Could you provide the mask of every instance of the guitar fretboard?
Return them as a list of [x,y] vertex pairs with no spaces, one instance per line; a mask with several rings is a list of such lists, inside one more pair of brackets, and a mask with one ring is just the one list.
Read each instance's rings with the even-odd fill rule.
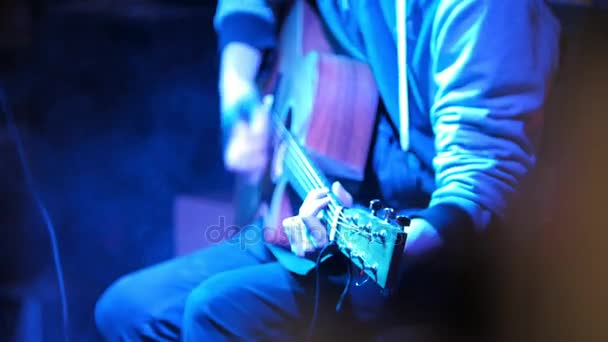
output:
[[[288,178],[291,185],[301,198],[304,199],[310,191],[325,187],[330,187],[329,181],[326,178],[314,164],[304,149],[297,141],[291,132],[285,126],[277,115],[272,115],[273,120],[274,130],[285,147],[283,165],[284,163],[283,171]],[[330,202],[326,211],[330,217],[335,217],[340,209],[341,205],[335,196],[330,193]]]

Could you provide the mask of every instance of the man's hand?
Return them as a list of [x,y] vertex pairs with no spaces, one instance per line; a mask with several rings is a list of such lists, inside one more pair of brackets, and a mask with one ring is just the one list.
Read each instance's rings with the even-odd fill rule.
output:
[[227,45],[222,52],[219,77],[220,106],[222,118],[224,158],[225,167],[230,171],[242,174],[255,183],[263,173],[268,157],[268,111],[271,101],[261,101],[255,84],[255,80],[262,57],[261,53],[258,49],[239,42],[234,42]]
[[[267,164],[269,155],[269,110],[272,103],[272,97],[266,97],[261,103],[253,87],[235,87],[234,92],[228,92],[232,95],[224,95],[230,99],[222,99],[222,120],[233,121],[224,126],[229,129],[224,152],[224,161],[226,169],[233,172],[243,174],[254,183],[261,177]],[[243,114],[251,119],[242,118]]]
[[[304,200],[300,208],[298,216],[288,218],[283,221],[283,226],[290,241],[291,248],[294,253],[299,256],[315,256],[328,242],[327,229],[319,219],[318,214],[327,207],[330,201],[329,192],[328,188],[312,190]],[[344,189],[340,183],[336,182],[332,184],[332,192],[346,208],[352,206],[353,200],[351,195]]]

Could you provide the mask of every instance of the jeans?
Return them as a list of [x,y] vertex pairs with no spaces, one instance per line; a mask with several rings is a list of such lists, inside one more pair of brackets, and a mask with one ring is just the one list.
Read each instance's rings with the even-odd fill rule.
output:
[[[258,341],[303,341],[308,335],[315,305],[316,272],[303,276],[292,274],[277,262],[264,244],[242,245],[238,234],[230,240],[125,276],[109,287],[97,303],[95,315],[97,327],[107,341],[230,341],[235,340]],[[480,277],[458,287],[451,270],[434,262],[411,265],[404,271],[400,288],[391,296],[385,296],[372,281],[366,281],[355,272],[352,283],[341,310],[336,313],[336,305],[346,282],[346,264],[342,258],[336,257],[323,264],[319,271],[319,305],[313,331],[315,341],[347,338],[357,341],[369,340],[383,330],[396,325],[428,326],[437,331],[450,327],[453,322],[460,330],[464,326],[453,318],[478,324],[473,297],[477,292],[470,284],[480,282]]]
[[[187,341],[257,340],[294,340],[308,329],[307,323],[313,315],[315,276],[297,276],[288,272],[275,260],[264,244],[249,245],[241,244],[238,236],[225,242],[123,277],[110,287],[98,302],[96,309],[96,321],[99,329],[108,341],[176,341],[181,339]],[[320,333],[325,321],[336,319],[335,310],[326,307],[336,303],[344,285],[343,276],[331,269],[337,266],[335,261],[334,265],[324,266],[320,291],[323,300],[317,321]]]
[[[98,301],[96,308],[96,325],[107,341],[223,341],[227,340],[292,341],[306,340],[314,313],[317,277],[315,272],[302,276],[291,273],[278,262],[263,243],[242,243],[247,240],[239,234],[227,241],[183,257],[177,258],[123,277],[113,284]],[[466,336],[469,341],[482,327],[481,318],[490,316],[483,312],[485,299],[483,269],[470,263],[470,257],[441,252],[404,267],[399,288],[390,296],[385,296],[375,284],[354,274],[352,284],[340,312],[336,312],[336,305],[346,284],[346,261],[340,257],[334,257],[319,269],[319,304],[314,329],[314,341],[335,339],[368,340],[392,326],[425,326],[442,336],[444,330],[453,341],[455,334]],[[374,187],[360,193],[360,197],[380,195],[397,209],[424,203],[432,178],[414,154],[400,151],[386,120],[382,119],[376,135],[369,169]],[[460,245],[459,251],[473,250]]]

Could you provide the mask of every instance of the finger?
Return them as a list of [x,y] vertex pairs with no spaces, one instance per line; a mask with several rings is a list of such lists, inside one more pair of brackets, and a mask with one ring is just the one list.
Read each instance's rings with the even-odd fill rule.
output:
[[323,203],[316,202],[319,200],[328,197],[329,190],[325,188],[321,188],[317,189],[314,189],[309,192],[303,202],[301,206],[299,211],[299,215],[304,217],[317,215],[316,214],[320,211],[315,208],[319,205]]
[[265,138],[261,136],[257,136],[251,133],[251,129],[246,125],[244,126],[236,127],[233,135],[230,141],[239,144],[244,145],[250,148],[267,149],[268,142]]
[[345,207],[351,207],[353,204],[353,198],[351,194],[342,186],[340,182],[334,182],[332,185],[332,193],[334,193]]
[[307,252],[311,252],[315,247],[318,248],[325,245],[328,241],[327,236],[327,229],[320,220],[315,217],[313,217],[305,220],[303,219],[308,229],[308,236],[313,242]]
[[316,218],[316,217],[322,209],[326,208],[330,201],[330,197],[326,196],[321,198],[310,200],[305,201],[302,205],[300,209],[299,214],[305,220],[309,218]]
[[267,137],[269,130],[269,122],[268,118],[267,114],[257,114],[252,117],[250,128],[250,134],[254,137]]
[[319,189],[314,189],[309,192],[304,200],[305,202],[307,201],[311,201],[322,198],[327,196],[329,192],[329,189],[325,188],[317,188]]
[[227,148],[234,145],[239,146],[245,146],[249,147],[258,145],[262,146],[263,145],[267,147],[265,139],[255,138],[251,133],[251,129],[248,122],[243,120],[239,120],[234,124],[230,130],[226,147]]
[[226,152],[235,154],[240,157],[245,159],[251,156],[262,155],[266,155],[268,151],[267,150],[265,145],[259,142],[251,141],[242,136],[236,136],[227,143]]
[[305,233],[306,228],[302,220],[299,217],[295,216],[284,219],[282,225],[285,232],[289,240],[292,252],[299,256],[304,256],[303,240]]
[[303,245],[304,243],[305,227],[295,226],[292,230],[293,241],[292,246],[292,250],[296,255],[300,256],[304,256],[305,250]]
[[232,142],[227,148],[225,156],[225,163],[228,168],[242,171],[265,167],[267,163],[267,155],[263,149],[254,149],[246,144],[236,142]]
[[271,94],[267,94],[269,95],[265,95],[262,100],[262,108],[263,108],[267,111],[265,112],[270,112],[271,109],[273,104],[274,104],[274,96]]
[[243,120],[238,120],[234,125],[232,128],[231,133],[232,139],[236,139],[236,138],[248,135],[248,123]]
[[263,97],[261,104],[258,109],[258,114],[260,114],[268,118],[273,104],[274,103],[274,99],[273,95],[270,95],[270,94]]
[[244,124],[240,124],[233,129],[233,133],[228,143],[227,147],[239,147],[239,151],[240,150],[246,151],[246,153],[254,153],[257,151],[262,151],[266,153],[268,146],[267,141],[259,137],[256,137],[251,134],[249,128]]
[[266,154],[269,152],[265,143],[258,141],[254,139],[247,139],[244,137],[237,137],[232,141],[235,146],[239,146],[240,150],[244,151],[243,157],[248,157],[248,154]]
[[251,133],[255,135],[265,135],[268,133],[269,123],[269,114],[271,106],[273,101],[273,97],[269,95],[264,97],[263,101],[254,111],[252,116],[251,129]]
[[274,155],[272,174],[274,178],[277,178],[281,176],[283,172],[283,163],[285,158],[286,150],[286,146],[284,143],[280,143],[282,144],[279,144]]

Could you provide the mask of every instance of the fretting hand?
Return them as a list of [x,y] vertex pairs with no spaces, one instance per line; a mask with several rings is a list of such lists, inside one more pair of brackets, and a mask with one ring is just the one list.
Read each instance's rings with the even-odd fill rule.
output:
[[[288,218],[283,221],[283,226],[290,242],[292,252],[299,256],[305,256],[310,257],[316,255],[328,242],[327,229],[319,219],[319,214],[321,210],[326,209],[330,202],[329,189],[324,188],[312,190],[305,198],[300,208],[298,216]],[[336,196],[343,206],[348,207],[352,206],[353,201],[352,197],[343,187],[339,182],[333,182],[331,191]]]

